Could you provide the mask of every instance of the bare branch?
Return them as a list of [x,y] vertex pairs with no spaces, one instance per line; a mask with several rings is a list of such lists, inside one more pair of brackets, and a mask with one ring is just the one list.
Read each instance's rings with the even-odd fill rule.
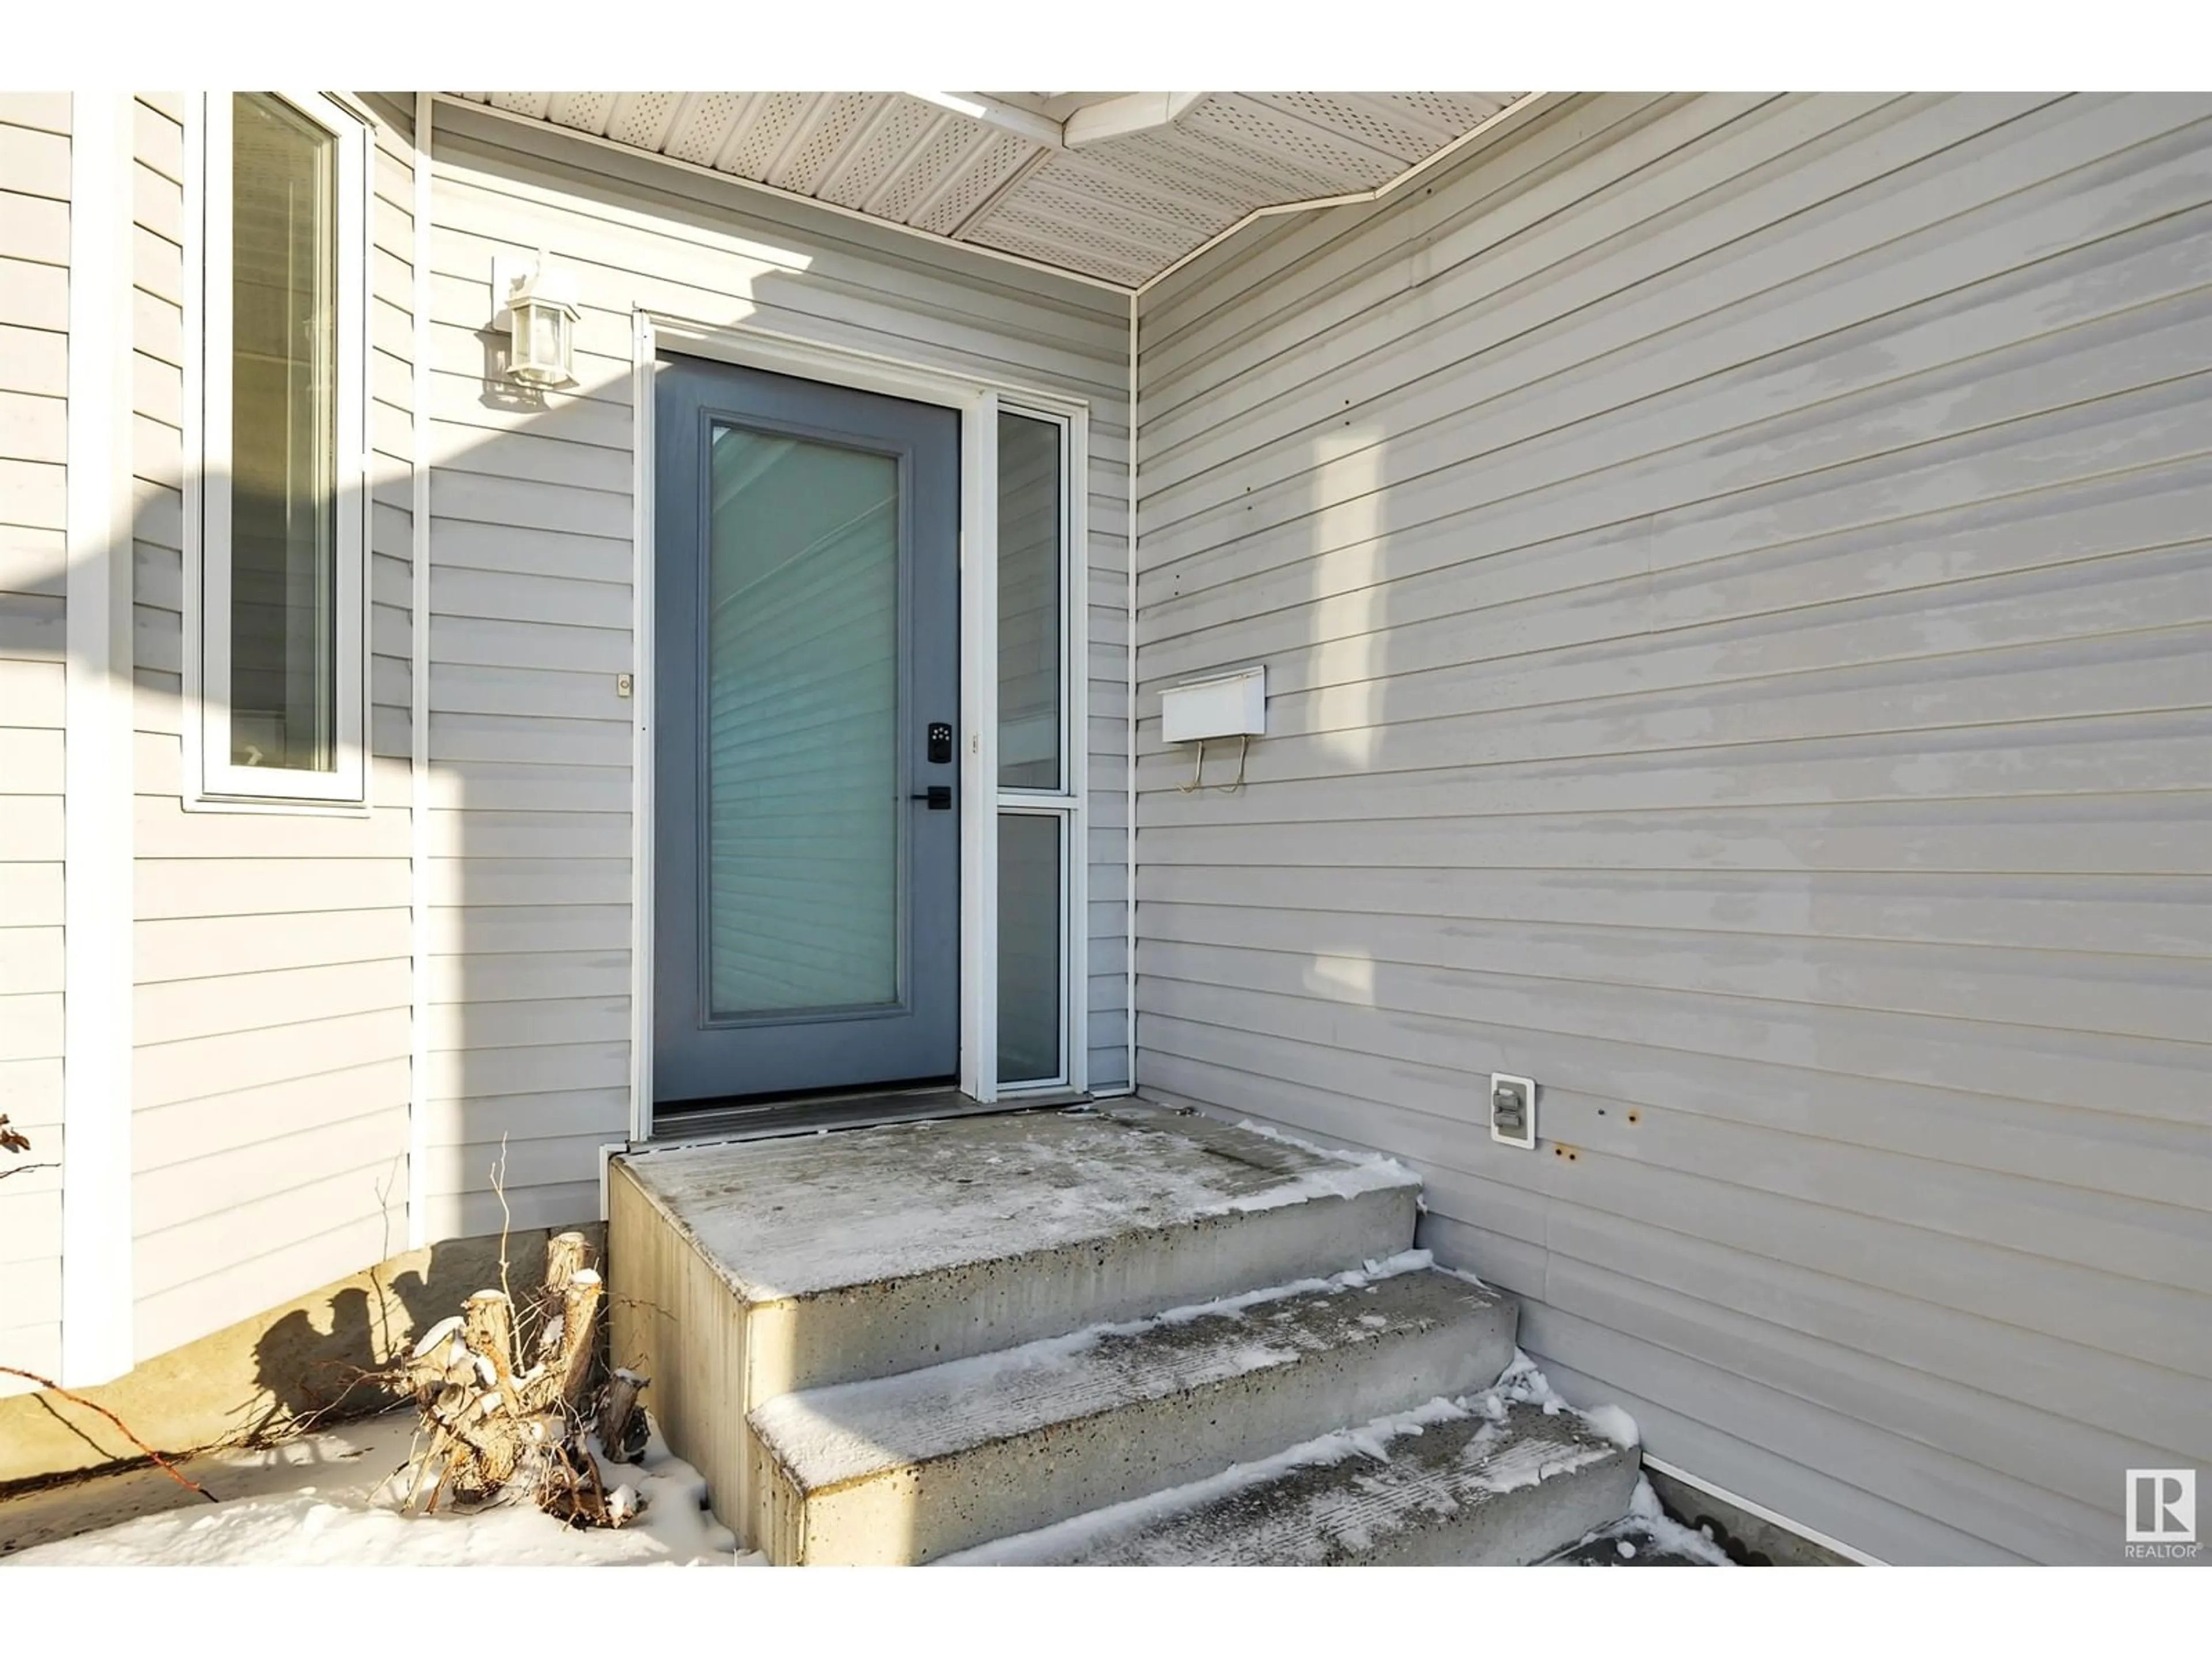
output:
[[197,1483],[190,1479],[131,1430],[116,1413],[42,1376],[16,1367],[0,1365],[0,1373],[20,1377],[105,1418],[130,1439],[154,1463],[179,1484],[213,1504],[220,1501]]

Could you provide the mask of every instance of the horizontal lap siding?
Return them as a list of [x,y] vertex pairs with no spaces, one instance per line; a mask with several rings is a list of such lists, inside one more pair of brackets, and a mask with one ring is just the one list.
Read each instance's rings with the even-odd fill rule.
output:
[[[183,811],[182,352],[185,345],[181,102],[166,98],[142,100],[138,113],[137,659],[135,1189],[138,1352],[155,1354],[380,1260],[405,1245],[409,1022],[408,738],[410,275],[410,167],[405,131],[380,125],[371,161],[370,388],[372,746],[368,818]],[[402,112],[378,106],[380,123]]]
[[[70,167],[69,94],[0,93],[0,1112],[33,1143],[27,1154],[0,1153],[0,1364],[51,1376],[60,1370],[60,1223],[62,1100],[64,529],[64,501]],[[21,1392],[32,1385],[0,1376],[0,1395]]]
[[[1126,308],[1112,298],[689,176],[647,156],[626,157],[441,105],[432,249],[431,891],[430,1236],[484,1232],[502,1220],[488,1179],[505,1136],[507,1199],[517,1226],[574,1221],[596,1208],[599,1146],[629,1133],[632,712],[614,682],[633,668],[631,310],[638,305],[1048,388],[1091,403],[1092,892],[1103,922],[1119,935],[1126,348]],[[528,396],[495,379],[486,355],[494,255],[541,250],[580,286],[575,387]],[[1092,1079],[1104,1085],[1124,1079],[1119,939],[1100,937],[1094,948]]]
[[[2212,1464],[2212,100],[2161,97],[1725,97],[1570,100],[1406,200],[1288,222],[1230,245],[1148,298],[1141,323],[1139,1072],[1148,1091],[1397,1153],[1429,1182],[1425,1242],[1524,1299],[1524,1341],[1571,1389],[1630,1404],[1656,1454],[1874,1553],[1907,1560],[2116,1559],[2125,1468]],[[1269,726],[1239,794],[1179,794],[1188,760],[1158,739],[1160,685],[1255,659],[1269,666]],[[1492,1145],[1480,1124],[1492,1069],[1534,1075],[1546,1143],[1533,1155]]]

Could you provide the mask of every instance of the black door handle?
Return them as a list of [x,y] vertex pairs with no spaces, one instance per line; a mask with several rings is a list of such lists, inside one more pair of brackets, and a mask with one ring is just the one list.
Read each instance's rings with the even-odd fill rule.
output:
[[946,785],[930,786],[925,792],[917,792],[909,796],[910,799],[927,802],[928,810],[934,811],[952,810],[952,788]]

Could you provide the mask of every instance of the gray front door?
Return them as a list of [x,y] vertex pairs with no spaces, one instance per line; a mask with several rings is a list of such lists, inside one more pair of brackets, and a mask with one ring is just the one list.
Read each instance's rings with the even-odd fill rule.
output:
[[954,410],[694,359],[665,358],[656,368],[654,1091],[656,1103],[703,1103],[951,1078],[958,1060],[958,416]]

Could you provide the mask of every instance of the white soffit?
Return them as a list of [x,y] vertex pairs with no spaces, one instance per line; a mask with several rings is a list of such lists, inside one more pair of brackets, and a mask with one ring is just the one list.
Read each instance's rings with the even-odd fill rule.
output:
[[458,97],[919,229],[1133,289],[1261,207],[1376,191],[1490,121],[1520,94],[1503,92],[1247,93],[470,92]]

